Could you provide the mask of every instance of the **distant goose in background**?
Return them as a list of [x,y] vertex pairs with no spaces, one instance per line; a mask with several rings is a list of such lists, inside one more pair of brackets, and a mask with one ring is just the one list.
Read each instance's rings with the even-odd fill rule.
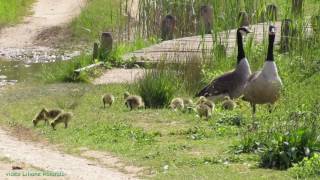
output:
[[232,100],[241,96],[246,83],[251,73],[251,71],[249,63],[245,55],[244,49],[243,46],[243,38],[241,37],[251,32],[245,27],[241,27],[237,29],[237,41],[238,49],[237,64],[236,69],[230,72],[226,73],[219,77],[213,80],[210,84],[205,87],[197,94],[196,93],[196,97],[203,96],[204,96],[214,101],[218,99],[227,96],[229,96]]
[[264,65],[261,71],[258,71],[252,74],[249,78],[246,86],[244,90],[244,95],[243,100],[250,102],[252,109],[253,116],[255,115],[256,109],[256,104],[267,104],[271,105],[275,103],[279,99],[280,95],[280,91],[282,86],[282,82],[278,74],[277,66],[274,61],[273,50],[276,30],[274,26],[270,24],[269,29],[269,40],[267,57],[265,61]]

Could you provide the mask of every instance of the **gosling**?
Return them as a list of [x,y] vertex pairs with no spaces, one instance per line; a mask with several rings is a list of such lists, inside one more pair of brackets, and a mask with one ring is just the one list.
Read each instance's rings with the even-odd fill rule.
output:
[[176,98],[172,99],[172,100],[169,106],[169,107],[175,111],[179,110],[183,110],[185,106],[184,105],[184,100],[181,98]]
[[214,110],[215,106],[215,104],[206,98],[207,97],[201,96],[197,102],[197,105],[204,104],[208,106],[211,110]]
[[71,119],[73,116],[73,114],[69,112],[64,112],[60,114],[49,124],[52,126],[53,130],[56,130],[55,126],[60,123],[64,123],[66,129],[68,126],[68,124]]
[[57,117],[58,115],[62,113],[62,110],[60,109],[50,109],[52,110],[48,110],[46,113],[47,118],[53,119]]
[[140,108],[144,108],[145,106],[145,105],[141,96],[133,95],[128,96],[125,100],[125,105],[131,110],[137,109]]
[[46,125],[47,123],[48,125],[48,121],[47,112],[48,112],[46,108],[42,108],[42,109],[38,114],[37,113],[35,117],[32,121],[32,122],[35,128],[37,126],[38,122],[44,120]]
[[185,111],[190,112],[188,113],[192,112],[193,108],[194,108],[194,104],[192,100],[193,99],[187,98],[185,98],[183,99]]
[[212,115],[212,108],[207,105],[208,104],[200,103],[202,104],[198,104],[196,107],[196,110],[200,118],[205,117],[207,121]]
[[48,110],[45,108],[43,108],[35,117],[32,121],[34,125],[35,128],[38,123],[38,122],[44,120],[46,124],[49,124],[48,118],[53,119],[59,115],[62,111],[60,109],[56,109]]
[[106,104],[108,104],[110,108],[111,105],[112,107],[113,102],[114,104],[115,98],[112,94],[106,94],[104,95],[103,95],[102,99],[104,107],[105,108],[106,108]]
[[234,110],[236,107],[236,103],[232,100],[231,100],[229,96],[225,96],[223,101],[222,104],[222,108],[225,110]]

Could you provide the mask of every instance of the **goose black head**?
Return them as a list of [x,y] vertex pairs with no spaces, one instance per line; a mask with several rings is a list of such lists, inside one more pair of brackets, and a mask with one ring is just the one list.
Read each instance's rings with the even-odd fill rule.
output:
[[272,25],[270,25],[269,28],[269,35],[275,35],[276,31],[276,27]]
[[241,33],[242,36],[249,34],[247,33],[251,33],[251,31],[247,28],[249,27],[244,26],[239,28],[238,28],[237,32]]

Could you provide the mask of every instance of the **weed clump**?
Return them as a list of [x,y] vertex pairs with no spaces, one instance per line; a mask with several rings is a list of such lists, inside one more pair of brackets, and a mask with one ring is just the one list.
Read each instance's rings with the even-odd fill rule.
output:
[[143,99],[145,103],[146,107],[153,108],[162,108],[168,105],[176,92],[177,92],[180,83],[179,82],[178,78],[176,78],[176,74],[173,70],[167,69],[164,63],[160,63],[155,69],[147,70],[146,71],[143,77],[139,79],[135,82],[135,88],[137,92]]
[[301,178],[315,178],[319,176],[320,176],[320,155],[319,153],[315,153],[311,158],[305,158],[300,162],[294,165],[293,167],[289,169],[290,174],[294,177],[298,179]]

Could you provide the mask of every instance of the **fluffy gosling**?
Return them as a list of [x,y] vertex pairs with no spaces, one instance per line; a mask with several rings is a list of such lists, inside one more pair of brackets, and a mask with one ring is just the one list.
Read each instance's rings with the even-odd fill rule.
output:
[[64,112],[60,114],[49,124],[52,126],[53,130],[56,130],[55,127],[57,124],[64,123],[66,129],[68,126],[68,124],[71,119],[73,116],[73,114],[69,112]]
[[35,127],[38,123],[40,121],[44,120],[46,124],[49,124],[48,119],[53,119],[59,115],[59,114],[63,111],[59,109],[55,109],[47,110],[46,108],[42,108],[42,109],[35,117],[32,121],[34,126]]
[[32,122],[35,128],[39,121],[40,121],[44,120],[46,125],[47,123],[48,125],[48,120],[47,115],[46,115],[48,111],[47,110],[46,108],[42,108],[42,110],[37,114],[36,115],[32,121]]
[[104,107],[105,108],[106,108],[106,104],[110,105],[109,106],[109,107],[114,103],[115,99],[115,97],[111,94],[107,94],[103,95],[102,99]]
[[211,101],[206,98],[207,97],[201,96],[197,102],[196,104],[198,105],[203,104],[204,104],[211,108],[211,110],[214,110],[215,106],[215,104]]
[[185,98],[183,99],[184,105],[184,109],[185,111],[190,113],[191,112],[195,109],[192,108],[194,108],[194,104],[192,99],[190,98]]
[[172,100],[169,106],[169,107],[175,111],[178,110],[183,110],[185,106],[184,105],[184,100],[181,98],[176,98],[172,99]]
[[145,106],[144,102],[143,101],[141,96],[133,95],[128,96],[125,100],[125,105],[131,110],[137,109],[140,108],[144,108]]
[[232,100],[231,100],[229,96],[225,96],[223,101],[222,104],[222,108],[226,110],[232,110],[236,108],[236,103]]
[[208,120],[212,115],[212,108],[207,105],[208,104],[201,103],[196,106],[196,110],[200,118],[204,117]]
[[60,109],[50,109],[52,110],[48,110],[46,114],[47,118],[53,119],[57,117],[58,115],[62,113],[62,110]]
[[124,99],[127,99],[130,95],[130,94],[127,90],[123,95]]

